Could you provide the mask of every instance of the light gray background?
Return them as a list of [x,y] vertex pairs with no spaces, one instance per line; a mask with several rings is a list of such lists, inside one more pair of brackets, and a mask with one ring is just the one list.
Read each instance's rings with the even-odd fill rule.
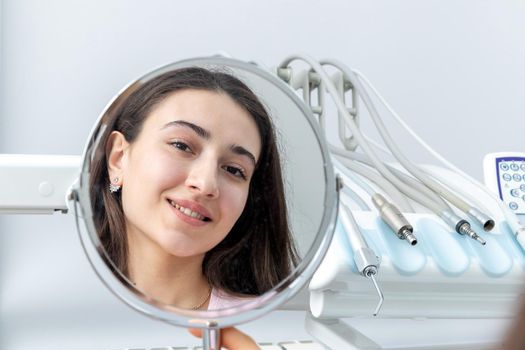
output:
[[[290,53],[303,52],[319,58],[336,58],[366,73],[384,95],[420,135],[450,160],[477,178],[482,179],[481,161],[484,154],[495,151],[525,151],[524,133],[525,29],[525,3],[517,0],[419,1],[297,0],[239,1],[70,1],[2,0],[0,10],[0,153],[80,154],[91,125],[110,98],[130,80],[155,67],[172,61],[224,51],[235,58],[258,61],[268,66],[276,65]],[[70,216],[0,217],[0,261],[18,261],[16,267],[0,263],[0,349],[28,349],[33,343],[43,349],[71,348],[76,342],[78,349],[140,347],[171,344],[189,345],[198,343],[183,331],[143,319],[112,297],[95,278],[83,256]],[[301,313],[275,312],[265,318],[242,327],[261,342],[309,338],[303,330]],[[423,161],[431,159],[415,148],[412,140],[394,128],[399,143],[414,160]],[[363,121],[363,129],[369,130],[370,122]],[[332,127],[329,138],[334,138],[335,131]]]

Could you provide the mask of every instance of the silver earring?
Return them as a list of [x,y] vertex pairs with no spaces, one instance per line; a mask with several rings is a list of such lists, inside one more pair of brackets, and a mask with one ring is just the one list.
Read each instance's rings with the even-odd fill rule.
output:
[[111,182],[109,186],[109,190],[111,193],[115,193],[118,192],[121,188],[121,186],[116,184],[117,182],[118,184],[119,179],[117,176],[116,179],[115,177],[112,184]]

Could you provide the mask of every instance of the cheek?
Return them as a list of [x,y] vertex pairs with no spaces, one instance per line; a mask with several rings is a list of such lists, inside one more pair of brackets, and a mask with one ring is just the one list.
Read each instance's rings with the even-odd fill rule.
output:
[[146,156],[142,155],[133,159],[129,164],[123,177],[132,183],[132,187],[141,196],[152,194],[151,191],[159,191],[168,187],[172,187],[182,181],[186,178],[186,170],[181,162],[174,162],[174,160],[160,152],[151,152]]
[[242,213],[246,204],[247,199],[248,195],[248,188],[235,188],[225,193],[224,198],[221,204],[223,213],[226,213],[227,220],[230,227],[234,227],[233,226]]
[[167,190],[185,181],[186,175],[186,171],[184,166],[173,164],[173,160],[151,152],[149,157],[140,157],[137,153],[131,161],[127,163],[123,176],[122,201],[123,208],[127,218],[136,218],[132,221],[140,220],[139,218],[151,218],[160,213],[158,205],[162,205],[162,194]]

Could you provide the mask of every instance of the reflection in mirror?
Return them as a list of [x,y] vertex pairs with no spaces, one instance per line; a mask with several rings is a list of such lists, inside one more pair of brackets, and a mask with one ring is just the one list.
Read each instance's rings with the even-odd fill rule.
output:
[[221,67],[176,66],[172,65],[151,73],[128,87],[109,105],[95,130],[92,147],[88,147],[90,199],[96,238],[112,270],[122,281],[157,303],[192,310],[214,310],[234,307],[267,293],[268,297],[277,292],[274,288],[292,275],[310,250],[322,223],[325,203],[325,162],[315,133],[309,121],[304,118],[304,111],[284,99],[289,98],[264,79],[246,70]]

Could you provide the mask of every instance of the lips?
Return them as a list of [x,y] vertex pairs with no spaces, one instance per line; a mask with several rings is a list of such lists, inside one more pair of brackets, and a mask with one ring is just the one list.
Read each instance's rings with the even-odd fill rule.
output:
[[176,200],[168,199],[169,204],[181,213],[189,218],[191,218],[205,222],[209,222],[212,221],[211,216],[207,210],[207,209],[197,203],[185,200]]

